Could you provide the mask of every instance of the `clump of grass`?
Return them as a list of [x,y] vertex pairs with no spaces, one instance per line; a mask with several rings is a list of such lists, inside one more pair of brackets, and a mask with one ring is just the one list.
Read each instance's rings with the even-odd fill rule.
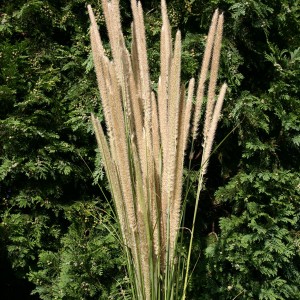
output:
[[[226,83],[221,87],[218,97],[215,96],[223,26],[223,15],[215,11],[209,32],[201,70],[196,85],[194,77],[189,81],[187,89],[181,82],[181,34],[178,30],[173,44],[165,0],[161,1],[162,24],[161,33],[160,70],[157,93],[152,90],[147,59],[146,40],[142,8],[141,3],[131,0],[131,6],[133,15],[132,32],[132,42],[130,52],[126,47],[121,25],[121,20],[118,0],[101,0],[112,52],[112,61],[106,56],[92,9],[88,6],[91,23],[90,34],[94,62],[106,125],[106,136],[98,119],[92,114],[92,119],[98,144],[108,178],[127,259],[127,265],[133,299],[174,299],[185,298],[189,275],[189,269],[196,215],[203,179],[209,159],[226,89]],[[181,217],[183,212],[182,197],[182,186],[184,158],[189,138],[196,140],[209,72],[209,78],[203,136],[203,151],[194,218],[187,263],[179,265],[176,251]]]

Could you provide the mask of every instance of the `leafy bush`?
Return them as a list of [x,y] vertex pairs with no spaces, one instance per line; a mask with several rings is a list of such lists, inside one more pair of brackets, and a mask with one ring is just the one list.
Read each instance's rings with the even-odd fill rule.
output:
[[[93,181],[105,189],[106,183],[100,167],[93,178],[84,163],[92,169],[102,163],[99,153],[94,161],[95,145],[89,120],[90,111],[94,111],[102,118],[92,65],[88,35],[88,18],[84,0],[67,1],[5,0],[1,2],[0,47],[0,95],[1,99],[0,120],[0,202],[1,263],[1,274],[13,274],[1,281],[1,291],[11,299],[9,287],[19,286],[20,281],[13,276],[34,282],[37,294],[44,298],[59,297],[60,286],[64,286],[65,297],[77,297],[66,283],[72,276],[79,281],[73,287],[83,297],[99,297],[108,293],[117,298],[122,288],[126,290],[122,270],[115,268],[96,251],[96,235],[103,237],[103,247],[112,247],[112,260],[118,264],[118,253],[110,233],[101,228],[93,228],[94,219],[90,215],[98,189],[91,185]],[[299,270],[299,199],[297,182],[299,175],[299,0],[266,1],[262,0],[237,1],[229,0],[169,0],[168,4],[173,31],[180,27],[183,39],[183,62],[186,71],[181,75],[184,81],[194,75],[201,58],[211,15],[217,6],[225,13],[224,41],[222,52],[220,81],[227,81],[229,87],[219,133],[216,137],[218,142],[235,128],[234,132],[222,144],[212,156],[204,191],[200,203],[195,248],[201,256],[189,286],[189,299],[197,299],[200,292],[204,299],[232,299],[236,297],[270,299],[298,299]],[[160,21],[159,0],[151,0],[144,3],[150,62],[154,80],[158,78],[158,69]],[[106,287],[106,278],[102,275],[99,285],[94,278],[99,268],[88,274],[86,267],[67,266],[62,262],[77,261],[76,253],[84,253],[78,245],[85,245],[88,250],[84,255],[85,266],[91,267],[89,260],[95,259],[106,275],[105,266],[116,275],[121,285],[111,281]],[[124,0],[121,4],[125,33],[129,32],[130,24],[129,2]],[[96,16],[105,44],[107,40],[100,11]],[[201,141],[195,141],[196,152],[191,167],[197,167]],[[193,207],[192,201],[188,201],[186,225],[190,225],[190,211]],[[83,282],[90,283],[87,292],[78,287]],[[235,260],[241,261],[242,271],[235,268]],[[266,260],[275,260],[272,264],[262,261],[265,255]],[[222,189],[214,196],[215,189],[222,185]],[[193,198],[195,192],[190,189],[189,198]],[[204,258],[205,245],[210,245]],[[66,215],[73,210],[74,218]],[[79,207],[90,207],[79,212]],[[83,233],[89,229],[89,238]],[[84,223],[85,212],[89,221]],[[200,257],[196,253],[193,262]],[[265,268],[260,270],[258,262]],[[94,0],[90,4],[99,5]],[[27,296],[20,291],[22,298]]]
[[289,48],[289,50],[280,50],[279,45],[266,44],[266,50],[260,59],[265,59],[265,63],[268,67],[268,73],[272,75],[272,80],[268,81],[267,90],[255,90],[252,95],[245,91],[237,102],[232,112],[232,116],[236,119],[239,125],[237,130],[241,152],[241,158],[237,174],[230,179],[228,183],[216,193],[215,203],[220,205],[226,213],[220,220],[220,233],[219,240],[214,242],[207,248],[206,253],[209,261],[208,276],[215,284],[216,297],[224,299],[231,299],[235,297],[247,299],[298,299],[300,295],[299,286],[300,273],[299,254],[300,205],[299,182],[299,144],[298,140],[300,129],[299,117],[300,113],[299,94],[299,48]]
[[44,300],[58,299],[123,299],[124,294],[126,294],[127,284],[124,278],[124,258],[119,254],[121,253],[120,244],[116,237],[116,230],[111,222],[111,217],[107,211],[99,210],[95,202],[85,204],[80,202],[67,207],[64,211],[66,218],[72,224],[68,227],[68,231],[61,237],[58,251],[51,251],[43,250],[39,252],[39,257],[37,266],[29,274],[29,280],[35,284],[36,288],[32,293],[38,293],[40,298]]
[[208,246],[206,253],[211,260],[210,273],[211,278],[219,283],[219,287],[215,289],[218,295],[222,295],[222,299],[232,299],[240,293],[240,298],[249,299],[298,299],[300,295],[299,285],[300,281],[299,228],[300,208],[299,201],[300,197],[299,188],[300,183],[298,174],[280,169],[271,171],[259,169],[248,174],[241,172],[233,178],[227,186],[219,190],[216,196],[218,201],[227,201],[231,204],[233,211],[231,216],[221,218],[220,223],[221,235],[219,241]]

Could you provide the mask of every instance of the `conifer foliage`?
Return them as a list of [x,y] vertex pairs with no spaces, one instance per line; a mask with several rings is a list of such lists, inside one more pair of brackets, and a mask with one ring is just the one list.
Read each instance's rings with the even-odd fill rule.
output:
[[[218,6],[225,18],[217,86],[227,81],[228,86],[221,119],[215,137],[217,148],[211,154],[197,208],[197,222],[193,233],[194,239],[189,268],[192,274],[186,284],[187,299],[237,299],[299,299],[300,273],[300,205],[299,185],[300,105],[299,97],[300,75],[300,0],[267,1],[263,0],[167,0],[170,35],[165,36],[165,43],[173,57],[176,29],[180,28],[181,46],[181,65],[180,102],[188,106],[193,84],[189,78],[195,78],[189,143],[186,148],[182,194],[186,208],[184,226],[180,227],[179,247],[174,252],[179,266],[188,255],[188,239],[193,218],[201,160],[204,122],[200,122],[193,140],[193,122],[199,83],[197,76],[208,38],[211,17]],[[115,233],[118,229],[111,216],[112,212],[96,184],[100,186],[111,203],[103,159],[98,151],[90,116],[92,111],[101,123],[109,148],[111,147],[109,134],[97,87],[89,35],[90,23],[85,0],[1,0],[0,5],[0,279],[1,299],[104,299],[132,299],[121,243]],[[161,20],[160,0],[142,1],[149,71],[149,90],[155,93],[158,129],[160,125],[158,85],[160,74],[167,67],[160,66],[162,25],[167,19]],[[104,12],[98,0],[89,0],[89,4],[93,7],[105,51],[112,66],[114,60],[105,26]],[[130,0],[120,0],[121,20],[126,46],[130,50],[132,13]],[[127,143],[134,141],[138,153],[137,135],[128,135],[133,129],[126,116]],[[192,143],[194,148],[193,154],[188,156]],[[204,110],[198,117],[205,121]],[[144,123],[144,109],[141,105],[141,115]],[[163,162],[163,155],[154,159]],[[202,108],[208,98],[205,93]],[[175,126],[166,129],[175,132]],[[191,170],[186,169],[190,159]],[[140,64],[131,65],[140,69]],[[136,162],[132,158],[130,167]]]

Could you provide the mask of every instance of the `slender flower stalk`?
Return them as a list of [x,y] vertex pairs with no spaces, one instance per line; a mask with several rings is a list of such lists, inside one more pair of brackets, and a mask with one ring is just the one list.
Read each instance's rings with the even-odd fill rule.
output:
[[[222,86],[219,96],[215,96],[222,35],[223,17],[217,10],[214,14],[208,37],[198,81],[195,105],[193,103],[195,88],[195,78],[191,79],[186,90],[180,79],[181,69],[181,32],[177,32],[173,46],[170,27],[165,0],[161,1],[162,22],[160,58],[161,72],[158,83],[157,95],[152,89],[147,58],[146,40],[142,6],[139,1],[131,0],[131,6],[133,14],[131,50],[126,49],[122,29],[118,0],[101,0],[111,47],[112,60],[106,56],[91,6],[88,7],[91,23],[90,33],[93,57],[105,120],[107,137],[97,117],[91,116],[98,145],[109,182],[125,251],[133,298],[137,300],[158,300],[185,299],[196,213],[204,176],[207,166],[226,90],[226,83]],[[190,134],[194,140],[197,135],[208,74],[210,74],[203,138],[202,170],[200,174],[192,234],[185,270],[184,285],[179,280],[178,274],[182,275],[184,270],[178,270],[177,244],[182,212],[182,187],[185,154]]]

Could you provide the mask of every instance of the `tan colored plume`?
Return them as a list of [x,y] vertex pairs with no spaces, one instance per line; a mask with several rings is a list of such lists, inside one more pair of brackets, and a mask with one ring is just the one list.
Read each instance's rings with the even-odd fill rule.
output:
[[[125,40],[122,32],[121,19],[118,0],[101,0],[111,48],[112,57],[111,61],[106,55],[91,6],[87,6],[91,22],[90,34],[94,64],[103,108],[106,130],[104,130],[96,117],[92,114],[92,120],[100,152],[103,160],[120,226],[125,248],[132,260],[137,284],[135,290],[138,299],[153,299],[153,290],[154,280],[150,274],[150,270],[163,274],[167,266],[171,264],[176,254],[176,244],[181,214],[184,159],[189,137],[196,140],[206,86],[208,90],[203,137],[203,151],[202,166],[206,169],[213,144],[214,137],[226,90],[226,84],[222,86],[219,96],[215,95],[222,37],[223,15],[215,11],[208,36],[198,81],[194,106],[195,79],[191,79],[186,90],[181,81],[181,34],[178,30],[173,44],[165,0],[161,1],[162,24],[160,42],[160,72],[157,94],[153,91],[150,80],[143,12],[141,2],[134,0],[130,0],[133,14],[132,31],[132,43],[130,51],[125,47]],[[210,78],[207,84],[208,73]]]

